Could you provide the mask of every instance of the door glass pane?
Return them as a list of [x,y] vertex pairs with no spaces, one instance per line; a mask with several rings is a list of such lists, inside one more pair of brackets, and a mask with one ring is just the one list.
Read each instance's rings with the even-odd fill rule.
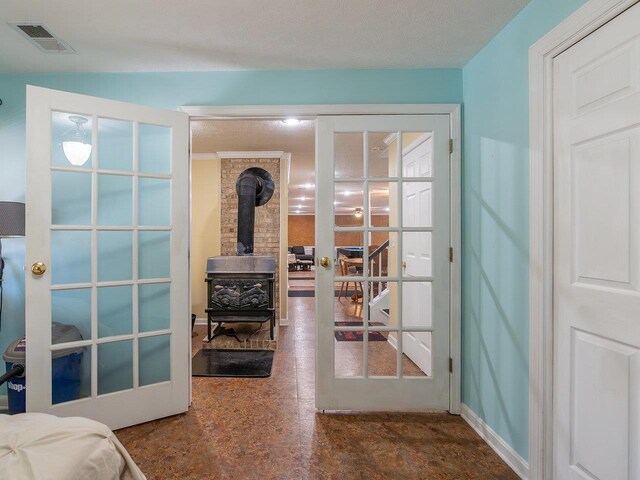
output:
[[87,231],[51,231],[51,266],[52,284],[64,284],[83,283],[91,281],[91,232]]
[[91,174],[74,172],[52,171],[52,225],[91,225]]
[[403,376],[410,377],[423,377],[432,376],[432,342],[433,334],[430,332],[403,332],[403,362],[402,362]]
[[364,137],[363,133],[335,133],[334,140],[334,168],[335,178],[364,178]]
[[139,385],[143,386],[170,380],[170,335],[162,335],[160,336],[148,337],[139,339]]
[[402,236],[403,262],[403,275],[407,277],[413,277],[422,276],[427,277],[432,275],[432,232],[403,232]]
[[365,214],[363,210],[364,204],[364,183],[336,183],[334,187],[335,191],[334,205],[335,221],[335,226],[364,226]]
[[398,176],[397,171],[397,152],[392,150],[387,143],[395,144],[394,138],[397,137],[397,132],[370,132],[368,135],[369,161],[369,168],[368,177],[373,178],[379,178],[394,177]]
[[97,233],[98,249],[98,282],[131,280],[132,276],[132,231],[100,231]]
[[403,176],[408,177],[428,177],[433,176],[432,161],[432,141],[429,133],[421,132],[403,132]]
[[139,231],[139,279],[166,278],[170,277],[170,232],[160,231]]
[[432,182],[403,182],[403,227],[433,227],[432,208]]
[[398,304],[398,282],[383,282],[381,293],[379,297],[372,297],[369,307],[369,322],[373,327],[380,326],[399,327]]
[[[390,250],[392,243],[395,248],[396,242],[397,232],[370,232],[371,239],[367,259],[368,266],[367,270],[369,277],[381,278],[384,279],[392,274],[389,272],[395,272],[396,268],[392,270],[390,264]],[[371,299],[386,288],[386,282],[381,285],[376,285],[380,282],[373,282],[372,286],[374,289]]]
[[139,172],[161,174],[170,174],[171,139],[171,130],[170,128],[153,125],[139,124]]
[[[52,323],[57,323],[76,326],[83,340],[91,339],[91,288],[82,288],[84,289],[56,290],[51,292]],[[66,338],[61,338],[53,337],[53,343],[66,342]]]
[[170,180],[145,178],[139,178],[139,225],[148,226],[168,226],[170,223],[170,216],[171,212],[170,207]]
[[115,120],[104,118],[98,118],[98,148],[99,152],[98,159],[100,169],[127,171],[133,171],[133,123],[128,121]]
[[132,286],[128,285],[123,286],[103,287],[98,287],[98,337],[101,338],[132,333],[132,324],[133,320],[132,311]]
[[100,395],[130,389],[133,387],[133,359],[132,340],[121,341],[106,343],[98,345],[98,394]]
[[397,182],[370,182],[368,185],[369,207],[371,212],[370,227],[398,227],[397,196]]
[[51,157],[53,166],[81,168],[92,169],[92,124],[93,120],[91,116],[80,115],[72,113],[62,112],[52,112],[52,120]]
[[403,299],[402,312],[402,316],[403,328],[420,327],[430,327],[433,325],[432,318],[432,282],[418,282],[404,281],[402,285],[402,295]]
[[380,331],[376,331],[374,325],[374,329],[369,331],[368,352],[368,377],[385,376],[397,376],[397,351],[394,347],[395,343],[393,339],[397,338],[397,332]]
[[127,176],[98,174],[98,225],[105,226],[128,226],[132,225],[132,202],[133,198],[132,181],[133,177]]
[[79,347],[81,348],[59,350],[51,352],[52,360],[52,404],[58,404],[89,397],[91,394],[91,349],[87,347]]
[[170,328],[170,283],[160,283],[158,284],[144,284],[138,286],[139,322],[139,332],[145,332]]
[[364,375],[363,360],[363,352],[362,331],[354,331],[340,332],[336,331],[334,334],[335,338],[334,345],[334,369],[335,377],[352,377]]

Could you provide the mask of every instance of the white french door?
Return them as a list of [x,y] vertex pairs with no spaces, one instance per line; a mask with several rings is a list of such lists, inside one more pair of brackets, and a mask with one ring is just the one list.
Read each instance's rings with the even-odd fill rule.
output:
[[[316,408],[328,410],[381,410],[448,409],[450,388],[450,186],[449,145],[450,131],[448,115],[320,116],[317,122],[316,188],[317,192],[316,219],[317,293]],[[337,298],[334,292],[346,281],[362,284],[362,299],[357,293]]]
[[[189,403],[190,333],[188,259],[189,203],[188,118],[187,114],[29,86],[27,90],[26,339],[26,411],[93,418],[115,429],[187,411]],[[52,335],[52,328],[66,332],[64,336]]]
[[572,480],[640,480],[640,5],[635,5],[554,59],[554,403],[553,440],[554,478]]

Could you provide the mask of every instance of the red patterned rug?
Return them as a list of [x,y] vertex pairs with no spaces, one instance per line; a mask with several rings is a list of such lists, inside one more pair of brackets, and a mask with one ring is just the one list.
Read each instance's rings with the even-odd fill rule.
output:
[[[364,331],[335,331],[335,337],[337,341],[363,341],[363,337]],[[368,341],[387,341],[387,337],[383,334],[385,332],[369,331]],[[342,327],[361,327],[363,322],[335,322],[335,326]],[[385,324],[378,322],[370,322],[368,326],[381,326]]]

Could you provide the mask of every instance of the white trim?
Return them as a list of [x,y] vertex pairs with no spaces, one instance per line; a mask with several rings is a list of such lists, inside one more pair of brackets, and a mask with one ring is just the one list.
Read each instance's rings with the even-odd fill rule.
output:
[[218,160],[220,159],[217,153],[218,152],[208,152],[206,153],[191,153],[191,160],[194,161],[212,161]]
[[8,396],[4,395],[6,396],[0,396],[0,410],[8,410]]
[[450,155],[450,209],[451,213],[450,230],[450,244],[453,249],[453,261],[450,265],[450,357],[452,361],[452,372],[450,376],[450,414],[461,414],[461,391],[462,373],[461,350],[461,291],[462,287],[461,270],[461,263],[462,242],[461,238],[462,222],[461,210],[462,196],[461,191],[462,187],[461,144],[461,107],[457,104],[450,114],[450,137],[453,141],[453,151]]
[[529,456],[532,480],[552,479],[553,419],[553,307],[552,301],[553,285],[553,153],[552,149],[553,133],[552,103],[553,99],[553,59],[567,49],[637,2],[639,0],[591,0],[530,47],[529,53],[530,163],[530,385]]
[[280,326],[289,326],[289,323],[288,318],[281,317],[279,323]]
[[461,416],[478,434],[514,471],[521,479],[529,480],[529,464],[500,436],[464,403],[461,406]]
[[206,317],[198,318],[197,316],[195,323],[196,326],[205,326],[209,323],[207,323],[207,319]]
[[459,105],[455,104],[333,104],[331,105],[241,105],[219,106],[183,106],[179,109],[189,114],[192,119],[202,119],[257,118],[305,117],[312,119],[320,115],[372,115],[385,114],[389,115],[398,114],[450,114]]
[[193,161],[204,160],[237,159],[248,159],[246,158],[256,159],[269,158],[290,159],[291,155],[289,152],[279,151],[222,151],[218,152],[192,153],[191,157]]

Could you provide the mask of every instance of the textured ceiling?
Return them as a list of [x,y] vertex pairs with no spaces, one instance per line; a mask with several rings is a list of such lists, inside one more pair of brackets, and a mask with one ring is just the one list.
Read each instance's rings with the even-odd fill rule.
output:
[[[3,0],[0,14],[0,72],[149,71],[262,70],[307,69],[461,67],[511,19],[521,10],[528,0],[208,0],[86,0],[81,2],[66,0]],[[47,54],[40,51],[6,23],[27,21],[43,23],[55,34],[77,51],[76,55]]]

